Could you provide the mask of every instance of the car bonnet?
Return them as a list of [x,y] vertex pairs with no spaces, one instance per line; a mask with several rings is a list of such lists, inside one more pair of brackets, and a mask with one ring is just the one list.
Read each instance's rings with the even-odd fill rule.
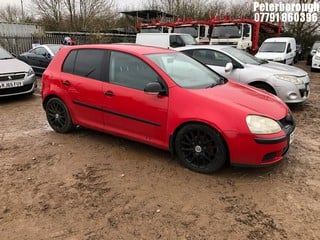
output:
[[258,65],[260,70],[258,71],[262,71],[266,72],[267,71],[273,74],[282,74],[293,75],[299,77],[306,76],[307,74],[308,73],[299,68],[285,64],[269,61],[270,62],[260,65]]
[[30,66],[23,62],[17,59],[13,58],[14,59],[10,59],[0,60],[0,74],[12,73],[21,72],[28,72],[30,68]]
[[278,120],[286,116],[289,110],[285,103],[277,97],[262,90],[232,81],[229,81],[225,84],[216,86],[212,88],[193,90],[191,90],[193,93],[199,95],[203,98],[207,100],[207,104],[211,104],[215,108],[219,105],[223,109],[227,109],[232,112],[232,108],[243,112],[246,114],[254,114],[266,116]]

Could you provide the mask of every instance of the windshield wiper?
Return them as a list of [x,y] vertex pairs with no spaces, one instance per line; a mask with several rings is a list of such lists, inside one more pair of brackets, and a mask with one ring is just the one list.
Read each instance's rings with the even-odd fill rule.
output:
[[2,60],[13,59],[13,57],[7,57],[3,58],[0,58],[0,60]]

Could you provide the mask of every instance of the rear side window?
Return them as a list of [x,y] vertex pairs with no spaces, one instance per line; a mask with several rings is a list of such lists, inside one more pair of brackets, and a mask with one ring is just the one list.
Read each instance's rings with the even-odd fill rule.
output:
[[106,52],[105,50],[93,49],[82,49],[80,50],[75,50],[71,52],[70,53],[67,57],[64,63],[63,68],[63,72],[69,73],[81,76],[98,80],[101,80],[102,69],[104,57]]

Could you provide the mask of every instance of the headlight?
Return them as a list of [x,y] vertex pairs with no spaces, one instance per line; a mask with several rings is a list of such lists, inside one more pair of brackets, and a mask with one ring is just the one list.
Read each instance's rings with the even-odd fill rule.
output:
[[281,128],[279,124],[274,120],[266,117],[255,115],[248,115],[246,118],[247,125],[252,133],[255,134],[271,134],[276,133],[281,131]]
[[285,59],[280,58],[282,57],[278,57],[273,60],[275,61],[283,61]]
[[320,60],[320,56],[316,55],[315,56],[315,60]]
[[30,76],[35,74],[32,68],[30,68],[28,72],[27,76]]
[[281,74],[278,74],[274,75],[277,79],[287,81],[298,85],[299,84],[304,84],[303,80],[296,77],[297,76],[289,75]]

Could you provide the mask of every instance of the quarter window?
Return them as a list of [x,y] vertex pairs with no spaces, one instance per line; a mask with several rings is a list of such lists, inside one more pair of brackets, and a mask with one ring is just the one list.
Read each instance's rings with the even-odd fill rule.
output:
[[154,82],[158,80],[158,76],[156,72],[148,65],[144,62],[138,58],[131,55],[119,52],[112,51],[110,58],[110,64],[109,79],[110,83],[124,86],[140,90],[144,90],[147,83]]

